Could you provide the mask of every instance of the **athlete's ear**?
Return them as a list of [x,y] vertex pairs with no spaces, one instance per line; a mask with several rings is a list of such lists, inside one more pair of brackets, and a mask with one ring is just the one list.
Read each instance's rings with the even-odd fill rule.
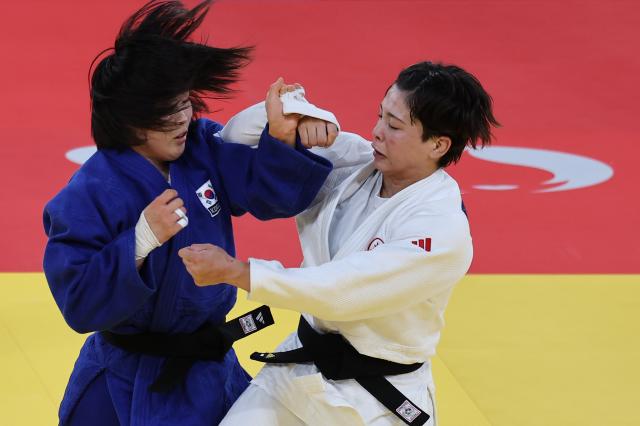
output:
[[147,140],[147,133],[145,130],[137,128],[133,128],[134,134],[136,138],[137,139],[145,142],[146,144]]
[[435,136],[426,142],[432,144],[432,149],[430,152],[430,158],[437,161],[441,158],[448,152],[450,148],[452,143],[451,139],[447,136]]

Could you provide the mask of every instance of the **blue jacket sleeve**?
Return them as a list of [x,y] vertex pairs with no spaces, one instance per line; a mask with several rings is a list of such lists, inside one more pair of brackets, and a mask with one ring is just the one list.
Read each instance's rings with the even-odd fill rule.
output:
[[267,125],[263,132],[257,149],[235,143],[223,143],[217,136],[210,141],[214,149],[214,161],[221,175],[223,185],[231,206],[232,214],[240,215],[247,211],[261,220],[294,216],[308,207],[315,197],[332,169],[331,162],[309,151],[297,140],[295,149],[270,136]]
[[118,230],[117,216],[123,212],[113,198],[105,196],[104,191],[91,191],[70,184],[44,208],[44,225],[48,240],[45,250],[43,266],[46,277],[55,300],[69,326],[80,333],[112,328],[135,313],[156,290],[142,281],[135,264],[135,228]]

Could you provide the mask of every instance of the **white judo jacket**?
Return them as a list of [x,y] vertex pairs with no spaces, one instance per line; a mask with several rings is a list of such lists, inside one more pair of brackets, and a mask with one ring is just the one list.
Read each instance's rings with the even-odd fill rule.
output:
[[[442,169],[406,188],[388,199],[359,224],[332,258],[329,249],[329,229],[336,206],[349,197],[376,171],[373,165],[371,144],[357,135],[342,131],[330,149],[314,148],[314,152],[333,161],[334,169],[310,208],[296,218],[304,259],[301,268],[285,268],[277,261],[250,259],[251,285],[250,299],[278,307],[302,312],[309,323],[319,332],[340,332],[361,354],[406,364],[425,362],[424,366],[415,372],[388,377],[389,381],[423,409],[431,406],[429,391],[432,383],[429,360],[434,354],[444,323],[444,311],[454,286],[466,273],[471,263],[473,250],[468,221],[461,207],[462,201],[458,184]],[[324,379],[313,364],[266,365],[254,381],[309,424],[343,424],[350,410],[353,417],[349,424],[401,424],[399,420],[353,380],[334,381]],[[266,120],[265,108],[259,104],[242,112],[227,124],[225,139],[250,143],[256,139]],[[288,350],[301,346],[294,332],[277,350]]]

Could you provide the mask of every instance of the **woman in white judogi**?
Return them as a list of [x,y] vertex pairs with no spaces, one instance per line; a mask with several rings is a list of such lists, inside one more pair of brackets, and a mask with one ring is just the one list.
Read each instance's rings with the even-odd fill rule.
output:
[[[225,282],[249,291],[249,299],[300,312],[316,332],[340,334],[361,354],[401,364],[425,363],[412,373],[385,377],[415,406],[394,414],[354,380],[327,380],[313,364],[267,364],[223,420],[222,425],[391,425],[409,423],[421,410],[429,415],[428,425],[435,425],[435,408],[430,363],[444,324],[443,314],[454,286],[468,270],[472,257],[472,242],[458,184],[442,168],[459,159],[465,147],[491,141],[490,127],[498,124],[492,114],[491,98],[474,77],[458,67],[422,62],[402,71],[383,99],[371,143],[354,134],[341,132],[331,148],[315,151],[334,162],[334,170],[312,206],[296,218],[304,257],[301,268],[284,268],[279,262],[253,259],[246,263],[229,257],[223,250],[211,245],[194,245],[179,252],[197,285]],[[250,139],[254,129],[264,125],[264,108],[256,105],[240,114],[227,125],[228,140]],[[325,145],[326,136],[306,133],[303,123],[299,133],[306,145]],[[295,332],[278,347],[279,352],[302,346]],[[310,127],[315,132],[323,126]]]

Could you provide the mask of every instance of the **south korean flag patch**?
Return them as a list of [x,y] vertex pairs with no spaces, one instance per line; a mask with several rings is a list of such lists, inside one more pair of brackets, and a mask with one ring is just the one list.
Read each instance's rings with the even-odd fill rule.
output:
[[214,217],[219,213],[221,209],[219,201],[214,189],[210,180],[207,180],[201,187],[197,189],[196,193],[201,203],[209,212],[212,217]]

